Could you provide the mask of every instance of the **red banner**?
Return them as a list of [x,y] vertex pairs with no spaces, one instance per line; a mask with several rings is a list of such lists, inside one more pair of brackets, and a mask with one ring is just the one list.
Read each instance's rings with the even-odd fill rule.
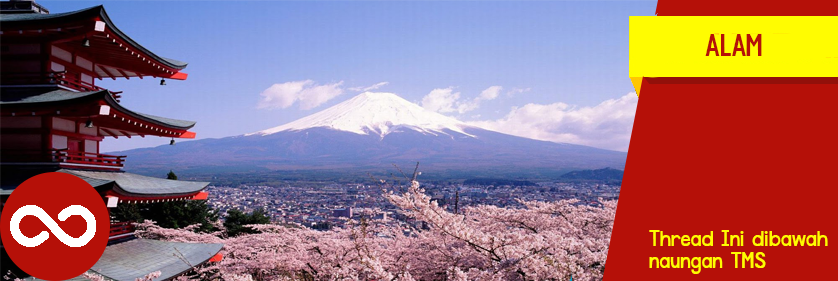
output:
[[[828,237],[838,244],[838,209],[832,201],[838,193],[834,178],[838,171],[838,135],[835,130],[838,117],[838,82],[831,78],[810,80],[781,78],[718,79],[698,78],[660,80],[646,78],[643,82],[643,95],[638,104],[628,157],[605,274],[605,280],[721,280],[835,280],[836,245],[828,245]],[[838,1],[797,1],[774,4],[763,1],[658,1],[657,16],[838,16]],[[803,246],[781,245],[800,238]],[[713,246],[701,245],[712,232]]]

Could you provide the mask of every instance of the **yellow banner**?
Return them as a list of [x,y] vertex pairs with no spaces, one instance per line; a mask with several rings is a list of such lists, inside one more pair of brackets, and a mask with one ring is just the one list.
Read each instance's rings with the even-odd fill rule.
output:
[[838,17],[813,16],[809,17],[773,16],[636,16],[630,18],[630,77],[639,96],[642,77],[838,77]]

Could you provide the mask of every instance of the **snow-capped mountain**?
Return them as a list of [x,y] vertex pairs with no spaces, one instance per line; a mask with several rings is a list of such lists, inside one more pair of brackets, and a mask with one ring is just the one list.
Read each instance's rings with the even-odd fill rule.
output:
[[325,128],[365,135],[370,133],[384,138],[387,134],[403,129],[407,129],[435,135],[444,134],[446,130],[468,135],[463,129],[472,127],[455,119],[423,108],[392,93],[380,93],[366,92],[319,112],[286,124],[276,127],[245,135],[270,135],[278,132],[289,131],[299,131],[314,128]]
[[391,172],[394,164],[407,168],[419,161],[423,172],[438,178],[460,178],[477,176],[547,178],[556,177],[570,170],[611,167],[621,169],[625,166],[626,153],[570,144],[542,141],[508,135],[468,125],[453,118],[435,113],[390,93],[363,93],[324,110],[283,125],[249,134],[223,138],[180,142],[175,146],[165,145],[153,148],[137,149],[119,153],[127,156],[126,170],[153,175],[171,169],[189,174],[254,173],[268,173],[272,176],[305,173],[316,171],[315,175],[342,173],[365,177],[368,173]]

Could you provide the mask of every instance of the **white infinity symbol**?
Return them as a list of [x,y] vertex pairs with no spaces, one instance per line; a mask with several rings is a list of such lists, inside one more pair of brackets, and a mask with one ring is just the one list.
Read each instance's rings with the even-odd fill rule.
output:
[[10,228],[13,238],[20,244],[26,247],[37,247],[49,238],[49,232],[43,231],[37,235],[32,237],[28,237],[23,234],[20,229],[20,223],[23,217],[29,215],[37,217],[61,242],[70,247],[80,247],[84,246],[94,237],[96,230],[96,225],[95,216],[85,207],[78,205],[72,205],[62,210],[58,215],[59,221],[64,221],[69,217],[75,215],[81,216],[86,221],[87,227],[84,234],[77,238],[72,237],[64,232],[56,222],[41,208],[35,205],[27,205],[18,209],[12,216],[10,223]]

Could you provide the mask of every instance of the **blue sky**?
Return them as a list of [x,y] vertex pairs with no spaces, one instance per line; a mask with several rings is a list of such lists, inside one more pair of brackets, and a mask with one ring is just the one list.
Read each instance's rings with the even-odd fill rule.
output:
[[[382,82],[387,84],[375,90],[395,93],[409,100],[465,121],[513,134],[549,140],[573,142],[616,150],[627,150],[636,101],[628,75],[628,16],[653,16],[656,1],[460,2],[340,2],[116,1],[96,2],[38,1],[53,13],[70,11],[103,4],[117,26],[138,42],[159,55],[189,62],[187,81],[169,81],[168,86],[158,86],[159,80],[143,79],[97,81],[98,85],[124,92],[122,103],[134,110],[168,117],[199,121],[194,129],[200,138],[216,138],[252,132],[284,124],[350,98],[358,93],[352,88],[364,88]],[[273,85],[297,82],[314,91],[333,88],[322,103],[265,104],[263,93]],[[168,140],[155,137],[109,140],[102,143],[103,152],[167,144]],[[441,98],[442,106],[432,106],[433,98]],[[476,99],[488,89],[490,99]]]

